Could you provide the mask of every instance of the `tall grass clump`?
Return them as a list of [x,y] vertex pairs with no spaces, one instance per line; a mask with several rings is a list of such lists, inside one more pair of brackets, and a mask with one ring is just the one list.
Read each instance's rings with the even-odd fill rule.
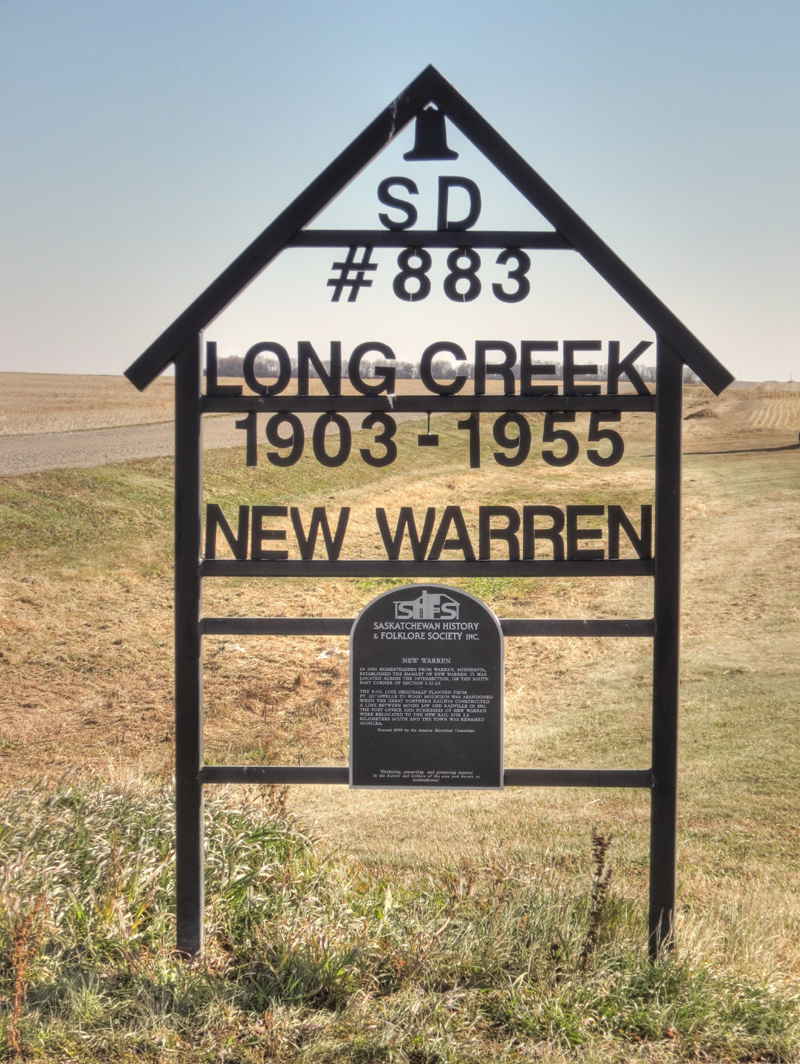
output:
[[608,836],[594,836],[594,877],[587,865],[578,879],[554,875],[549,868],[493,863],[469,868],[434,870],[407,881],[370,871],[346,855],[323,853],[285,811],[285,795],[275,792],[211,791],[206,808],[207,941],[204,956],[189,962],[175,955],[172,793],[144,783],[117,786],[96,782],[63,784],[53,791],[29,789],[6,796],[0,821],[0,977],[5,1003],[2,1018],[3,1053],[46,1060],[301,1061],[395,1061],[410,1064],[547,1059],[628,1060],[646,1051],[646,1060],[710,1059],[790,1061],[800,1049],[798,987],[730,970],[724,955],[674,952],[655,965],[647,962],[645,921],[639,907],[610,888]]

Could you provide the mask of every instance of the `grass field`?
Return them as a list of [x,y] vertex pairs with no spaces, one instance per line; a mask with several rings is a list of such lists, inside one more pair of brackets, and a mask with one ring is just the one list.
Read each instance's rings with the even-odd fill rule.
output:
[[[502,794],[350,792],[345,788],[221,789],[209,794],[209,943],[205,959],[189,967],[172,956],[170,780],[172,754],[171,459],[7,478],[0,483],[0,744],[5,790],[0,835],[5,1043],[45,1059],[282,1061],[675,1060],[800,1060],[800,978],[797,521],[799,389],[731,389],[717,401],[701,388],[687,388],[678,946],[674,955],[653,967],[645,961],[648,795],[640,792],[510,789]],[[290,471],[244,468],[243,451],[206,453],[206,495],[232,513],[239,502],[353,506],[348,554],[379,557],[374,506],[462,504],[469,520],[481,503],[649,502],[652,497],[653,448],[650,418],[625,418],[626,458],[613,469],[545,467],[535,455],[520,468],[498,471],[487,431],[481,470],[466,469],[464,435],[441,418],[437,451],[416,450],[417,424],[399,425],[400,458],[388,474],[353,460],[332,474],[306,457]],[[648,767],[651,652],[649,640],[506,640],[506,766]],[[347,644],[345,639],[206,639],[206,757],[213,762],[347,764]],[[464,580],[502,616],[645,617],[653,610],[650,580]],[[217,580],[205,584],[206,613],[352,616],[387,583]]]

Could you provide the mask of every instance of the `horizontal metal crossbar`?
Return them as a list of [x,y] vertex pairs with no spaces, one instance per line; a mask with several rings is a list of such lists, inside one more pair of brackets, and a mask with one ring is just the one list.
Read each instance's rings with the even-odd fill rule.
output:
[[303,229],[287,242],[286,247],[320,248],[357,247],[367,246],[403,248],[410,247],[433,248],[511,248],[572,250],[572,246],[560,233],[553,231],[470,231],[404,230],[396,231],[384,230],[357,230]]
[[[498,413],[510,411],[528,413],[541,412],[596,411],[655,412],[655,395],[611,395],[543,396],[458,394],[447,397],[430,393],[426,395],[322,395],[303,396],[282,394],[273,396],[247,395],[237,397],[212,395],[202,397],[202,408],[204,413],[291,412],[324,413],[328,412],[369,414],[374,412],[427,414],[483,412]],[[546,386],[548,382],[541,380],[536,386]]]
[[203,635],[291,635],[320,636],[349,636],[355,618],[283,618],[277,617],[263,618],[241,617],[203,617],[200,622],[200,629]]
[[653,781],[653,770],[596,769],[506,769],[504,773],[504,785],[523,787],[613,787],[652,789]]
[[655,569],[654,559],[636,559],[581,561],[467,561],[445,560],[431,562],[351,559],[338,561],[314,560],[243,561],[214,559],[200,561],[200,576],[205,577],[224,577],[409,578],[435,581],[442,578],[503,577],[612,577],[653,576]]
[[[214,765],[202,767],[199,773],[200,782],[208,784],[344,784],[349,784],[349,767],[307,766],[234,766]],[[506,769],[504,773],[504,785],[518,787],[613,787],[650,789],[653,785],[652,770],[566,769]]]
[[[205,635],[268,635],[349,636],[355,618],[205,617],[200,620],[200,630]],[[499,619],[505,637],[524,637],[528,636],[549,637],[651,637],[655,634],[653,619],[607,620],[553,619],[515,619]]]
[[571,619],[504,619],[499,622],[505,636],[510,637],[538,636],[545,637],[653,637],[655,630],[654,621],[650,619],[601,619],[593,620]]
[[293,784],[299,783],[312,784],[349,784],[349,767],[309,766],[234,766],[214,765],[201,767],[199,774],[200,782],[212,784]]

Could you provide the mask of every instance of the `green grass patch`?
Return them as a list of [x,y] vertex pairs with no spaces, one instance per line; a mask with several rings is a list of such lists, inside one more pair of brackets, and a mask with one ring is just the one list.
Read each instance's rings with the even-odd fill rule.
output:
[[553,876],[550,869],[511,865],[441,870],[410,883],[394,882],[342,854],[326,856],[285,812],[283,794],[267,789],[241,805],[231,792],[213,792],[207,805],[207,949],[202,959],[189,963],[174,956],[174,880],[171,791],[142,784],[116,788],[98,781],[86,786],[62,785],[53,792],[21,791],[3,802],[0,842],[2,868],[0,982],[6,999],[1,1022],[8,1056],[14,1044],[37,1059],[220,1061],[463,1061],[556,1059],[627,1060],[647,1045],[650,1059],[794,1060],[800,1047],[799,990],[731,970],[722,951],[705,951],[703,959],[679,949],[655,965],[647,960],[641,906],[610,890],[598,892],[587,861],[578,876]]
[[63,563],[94,564],[127,543],[143,544],[162,539],[165,547],[172,544],[165,536],[172,530],[172,487],[171,464],[162,459],[147,462],[85,470],[60,470],[20,477],[0,479],[0,557],[21,554],[42,560],[56,557]]

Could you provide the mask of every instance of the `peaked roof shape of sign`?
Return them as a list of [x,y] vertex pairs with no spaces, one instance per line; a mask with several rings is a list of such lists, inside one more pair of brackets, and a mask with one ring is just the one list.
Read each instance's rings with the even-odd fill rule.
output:
[[432,65],[426,68],[327,168],[242,252],[124,373],[142,391],[186,348],[195,344],[197,336],[349,182],[353,180],[427,104],[434,103],[475,146],[658,335],[662,337],[713,392],[720,394],[735,378],[696,337],[506,141],[483,118]]

